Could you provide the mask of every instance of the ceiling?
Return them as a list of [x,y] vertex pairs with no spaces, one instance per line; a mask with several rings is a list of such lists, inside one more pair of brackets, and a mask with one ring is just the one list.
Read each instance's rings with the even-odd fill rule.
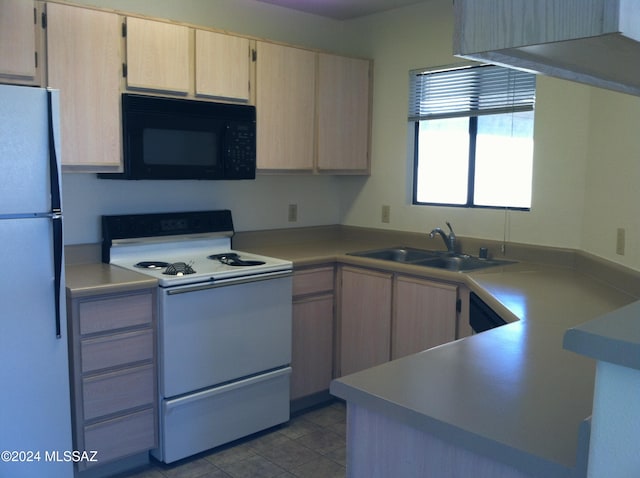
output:
[[405,6],[423,2],[428,0],[256,0],[262,2],[280,6],[335,19],[342,20],[346,20],[368,15]]

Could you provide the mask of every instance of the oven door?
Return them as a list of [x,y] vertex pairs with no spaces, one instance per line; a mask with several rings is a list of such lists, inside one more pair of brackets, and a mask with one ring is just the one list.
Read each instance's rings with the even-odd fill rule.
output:
[[160,289],[159,318],[160,362],[159,388],[163,398],[169,398],[255,375],[290,364],[291,358],[292,311],[292,277],[290,271],[286,271],[232,279],[214,283],[196,284]]

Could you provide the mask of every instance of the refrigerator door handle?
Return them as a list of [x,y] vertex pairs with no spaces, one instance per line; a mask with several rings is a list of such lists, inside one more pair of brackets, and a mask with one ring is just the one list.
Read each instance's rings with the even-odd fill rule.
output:
[[62,216],[52,217],[53,237],[54,267],[55,320],[56,336],[57,338],[61,338],[61,313],[61,297],[62,271],[63,232],[62,227]]
[[53,115],[52,94],[52,90],[47,90],[48,110],[48,131],[49,153],[50,190],[51,198],[51,204],[52,214],[62,214],[61,199],[59,172],[59,167],[56,152],[55,134],[54,130]]
[[61,297],[63,242],[62,216],[59,168],[56,152],[55,136],[53,118],[52,91],[47,89],[47,94],[49,158],[50,184],[51,204],[51,214],[53,234],[54,282],[55,321],[56,337],[61,339]]

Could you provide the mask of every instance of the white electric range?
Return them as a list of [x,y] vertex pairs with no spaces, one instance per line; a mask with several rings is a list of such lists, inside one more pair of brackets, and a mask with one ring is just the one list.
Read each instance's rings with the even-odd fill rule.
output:
[[232,250],[233,225],[230,210],[177,213],[112,216],[103,216],[103,262],[155,277],[158,281],[158,345],[159,447],[151,452],[159,460],[169,463],[285,422],[289,419],[289,389],[291,366],[292,265],[290,261]]

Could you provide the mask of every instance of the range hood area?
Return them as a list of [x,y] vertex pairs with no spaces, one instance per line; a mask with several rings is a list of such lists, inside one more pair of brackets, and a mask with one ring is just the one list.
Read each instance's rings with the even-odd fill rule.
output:
[[629,94],[640,96],[640,2],[636,0],[455,0],[454,55],[473,60],[492,63],[570,80]]

